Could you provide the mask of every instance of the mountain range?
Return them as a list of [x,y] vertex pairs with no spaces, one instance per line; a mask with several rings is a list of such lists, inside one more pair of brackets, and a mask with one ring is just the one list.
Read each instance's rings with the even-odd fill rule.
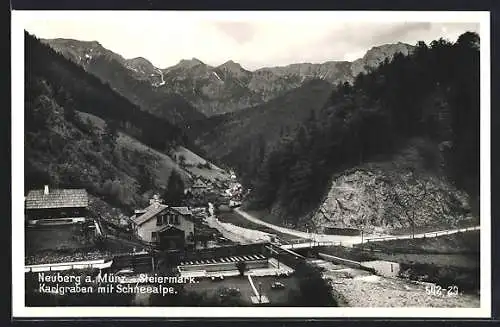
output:
[[376,67],[386,59],[391,59],[395,53],[401,52],[405,55],[412,52],[415,47],[401,42],[373,47],[362,57],[352,62],[346,61],[330,61],[318,64],[306,63],[297,63],[279,67],[266,67],[251,71],[244,69],[240,64],[230,60],[216,67],[208,65],[196,58],[180,60],[176,65],[161,69],[142,57],[127,59],[105,48],[96,41],[87,42],[68,39],[45,39],[41,40],[71,60],[108,83],[117,91],[134,103],[155,114],[176,123],[200,119],[206,116],[218,115],[260,105],[302,85],[306,81],[313,79],[321,79],[333,84],[341,82],[352,82],[360,72],[365,72]]

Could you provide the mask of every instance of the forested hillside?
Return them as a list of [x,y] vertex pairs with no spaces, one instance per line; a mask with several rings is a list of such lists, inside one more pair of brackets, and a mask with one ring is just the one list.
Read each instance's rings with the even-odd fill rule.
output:
[[[80,67],[61,56],[29,34],[25,34],[26,67],[25,72],[25,177],[26,190],[39,188],[48,183],[54,187],[86,188],[95,199],[94,203],[106,208],[106,203],[114,207],[129,211],[146,204],[151,191],[163,191],[167,186],[169,177],[173,169],[185,179],[189,178],[188,174],[162,152],[168,150],[184,141],[183,131],[171,124],[143,111],[115,92],[97,78],[87,73]],[[104,126],[100,129],[89,117],[96,116],[104,121]]]
[[[426,223],[433,223],[433,215],[446,215],[448,220],[463,214],[469,215],[468,206],[462,203],[460,190],[466,190],[473,210],[477,207],[479,190],[479,35],[470,32],[462,34],[455,43],[441,39],[427,44],[419,42],[412,55],[397,54],[391,61],[387,60],[378,68],[366,74],[359,74],[353,84],[343,83],[335,88],[320,113],[303,122],[292,139],[286,139],[265,154],[263,162],[251,185],[252,191],[246,208],[257,209],[272,209],[274,214],[295,224],[306,224],[313,215],[317,223],[325,220],[342,225],[352,226],[356,221],[338,221],[331,212],[322,215],[327,217],[322,220],[318,218],[318,208],[324,208],[328,201],[336,203],[337,211],[348,208],[335,198],[332,186],[346,187],[338,184],[338,178],[348,178],[358,167],[378,176],[387,194],[384,207],[369,210],[356,218],[372,220],[372,225],[383,224],[390,226],[394,222],[381,222],[389,216],[389,208],[410,211],[423,203],[404,204],[395,193],[405,185],[409,185],[405,197],[420,189],[415,185],[426,184],[426,194],[435,193],[438,200],[448,194],[451,199],[435,204],[444,207],[431,215],[426,211]],[[407,227],[411,219],[399,214],[401,221],[396,223],[399,227]],[[358,178],[358,184],[349,182],[347,187],[365,187],[363,178]],[[359,197],[352,201],[353,194],[347,194],[346,202],[361,201]],[[358,205],[350,210],[360,210]]]
[[207,155],[234,167],[239,171],[243,180],[247,181],[252,179],[264,157],[264,153],[283,138],[293,136],[296,128],[299,123],[316,115],[328,98],[333,85],[323,80],[316,79],[304,83],[303,85],[280,96],[262,105],[219,116],[212,117],[205,121],[201,121],[196,128],[198,146],[202,148]]

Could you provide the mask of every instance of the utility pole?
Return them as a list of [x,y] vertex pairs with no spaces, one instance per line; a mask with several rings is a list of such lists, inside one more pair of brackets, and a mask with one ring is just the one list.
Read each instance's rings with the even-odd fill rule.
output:
[[366,216],[364,213],[363,218],[363,224],[361,228],[361,244],[363,244],[364,230],[364,229],[366,226]]
[[279,251],[277,250],[275,250],[270,247],[270,249],[271,253],[275,253],[277,257],[278,264],[277,268],[280,269],[279,255]]
[[416,238],[415,237],[415,226],[414,219],[415,214],[414,211],[411,219],[410,217],[410,221],[412,226],[412,239]]
[[151,258],[152,262],[151,260],[152,267],[152,271],[155,272],[155,264],[154,255],[154,251],[152,247],[150,247]]

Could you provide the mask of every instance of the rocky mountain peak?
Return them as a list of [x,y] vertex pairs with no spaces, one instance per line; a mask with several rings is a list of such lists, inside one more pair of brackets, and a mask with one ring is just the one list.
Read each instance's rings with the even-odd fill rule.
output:
[[238,72],[245,71],[240,64],[233,61],[234,60],[229,60],[222,64],[223,65],[218,66],[219,69],[224,70],[231,72]]
[[407,55],[412,52],[414,46],[400,42],[393,44],[386,44],[372,47],[371,49],[366,52],[362,59],[372,59],[376,57],[382,58],[383,57],[392,56],[396,53],[401,52],[403,55]]
[[185,68],[191,68],[200,65],[205,65],[202,61],[198,59],[193,57],[192,59],[183,59],[175,66]]
[[135,58],[134,58],[127,60],[128,63],[133,64],[140,65],[144,65],[153,66],[151,62],[146,59],[142,57],[137,57]]
[[396,53],[402,53],[403,55],[407,55],[411,53],[415,47],[406,43],[398,42],[398,43],[375,46],[368,50],[363,57],[352,62],[352,72],[353,76],[357,75],[361,72],[365,72],[367,67],[370,68],[374,68],[381,64],[386,58],[390,60],[393,58]]

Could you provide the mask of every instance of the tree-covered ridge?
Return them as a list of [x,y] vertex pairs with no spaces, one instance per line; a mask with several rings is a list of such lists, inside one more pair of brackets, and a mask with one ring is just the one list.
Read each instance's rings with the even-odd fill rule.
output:
[[256,209],[269,208],[275,203],[285,204],[284,216],[299,217],[316,208],[327,191],[332,175],[373,160],[386,159],[406,146],[409,140],[417,138],[425,140],[424,145],[418,152],[425,163],[423,169],[447,175],[459,187],[466,190],[476,200],[478,196],[479,174],[479,35],[468,32],[463,34],[453,43],[443,39],[433,41],[429,45],[419,41],[414,52],[407,56],[398,53],[391,61],[386,60],[380,67],[366,74],[359,74],[353,84],[346,83],[338,85],[319,114],[313,115],[301,124],[295,137],[282,139],[281,144],[266,153],[254,182],[248,206]]
[[[104,83],[98,78],[85,72],[85,70],[57,53],[47,45],[42,44],[38,39],[25,32],[25,55],[26,61],[25,65],[26,97],[30,98],[34,82],[38,77],[46,80],[52,87],[56,101],[62,107],[78,106],[80,111],[92,114],[107,120],[115,121],[119,128],[148,145],[161,151],[169,149],[172,143],[186,143],[186,137],[181,129],[149,113],[143,111],[137,106],[132,104],[125,98],[113,91],[108,84]],[[36,128],[35,123],[27,119],[26,124],[26,129]]]
[[[187,174],[170,158],[162,152],[183,141],[183,133],[175,126],[141,110],[116,93],[107,85],[41,43],[26,33],[25,108],[25,190],[39,188],[48,183],[53,187],[85,188],[99,204],[99,213],[103,213],[100,209],[120,208],[129,214],[133,209],[146,205],[152,191],[163,192],[167,189],[168,179],[174,169],[185,179]],[[99,123],[87,117],[94,117]]]

